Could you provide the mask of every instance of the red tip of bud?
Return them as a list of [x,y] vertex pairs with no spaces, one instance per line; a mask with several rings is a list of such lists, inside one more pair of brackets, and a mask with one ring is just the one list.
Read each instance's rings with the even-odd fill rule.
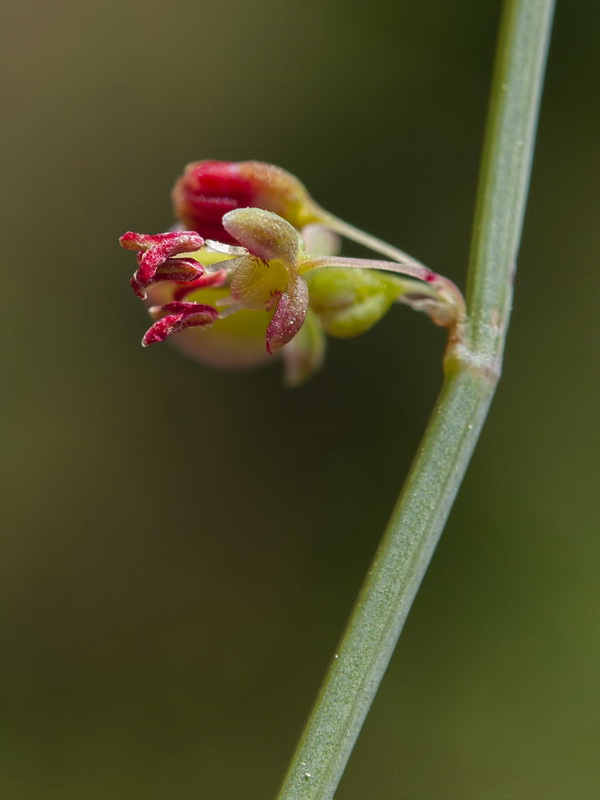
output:
[[172,194],[175,214],[186,226],[201,233],[204,237],[235,245],[236,241],[222,226],[222,217],[230,211],[241,208],[254,207],[277,213],[297,228],[320,219],[319,210],[308,194],[305,188],[292,174],[272,165],[254,161],[242,162],[200,161],[187,166],[182,176],[177,180]]
[[238,164],[230,162],[210,161],[200,161],[187,166],[183,175],[177,180],[172,194],[176,216],[188,227],[201,232],[205,238],[213,239],[229,244],[235,244],[236,240],[225,231],[221,223],[223,215],[232,210],[253,205],[254,190],[251,182],[241,174]]

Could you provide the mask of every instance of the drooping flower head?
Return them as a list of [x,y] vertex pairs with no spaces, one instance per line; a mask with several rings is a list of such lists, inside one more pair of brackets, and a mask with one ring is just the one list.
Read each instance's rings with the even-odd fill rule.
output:
[[[308,254],[303,248],[299,234],[289,223],[273,213],[258,209],[239,209],[226,213],[223,226],[242,246],[233,246],[208,240],[195,252],[189,252],[191,231],[176,232],[170,248],[165,248],[164,234],[151,236],[129,233],[122,237],[122,244],[129,249],[136,247],[142,253],[141,264],[132,281],[135,290],[142,284],[141,271],[155,321],[142,340],[144,347],[174,337],[186,351],[211,364],[229,367],[254,366],[267,360],[272,354],[281,354],[286,368],[286,382],[291,385],[302,383],[322,362],[325,344],[324,332],[336,337],[347,338],[365,332],[382,317],[394,302],[404,302],[427,311],[427,304],[437,311],[445,306],[436,291],[413,281],[383,271],[387,262],[369,262]],[[153,264],[154,274],[148,277],[144,257]],[[185,256],[170,255],[174,246]],[[184,267],[178,271],[176,264],[183,261]]]
[[[290,174],[274,166],[255,162],[237,163],[206,161],[190,165],[177,183],[173,194],[177,216],[192,229],[151,235],[129,232],[119,240],[124,248],[137,251],[137,269],[131,281],[135,294],[148,301],[155,321],[142,340],[144,347],[171,338],[191,356],[212,365],[228,368],[251,367],[266,362],[274,355],[283,357],[287,385],[300,385],[323,363],[326,334],[344,339],[368,331],[396,301],[426,312],[436,324],[452,328],[462,316],[464,305],[459,291],[448,281],[409,257],[406,263],[336,257],[339,238],[323,225],[331,218],[335,229],[343,228],[311,199],[303,185]],[[384,243],[382,248],[402,254]]]

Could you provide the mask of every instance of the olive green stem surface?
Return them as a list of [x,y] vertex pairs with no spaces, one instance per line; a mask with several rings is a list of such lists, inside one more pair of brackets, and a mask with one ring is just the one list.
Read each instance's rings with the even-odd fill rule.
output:
[[512,287],[528,189],[545,62],[554,7],[554,0],[504,0],[483,153],[469,265],[466,321],[451,333],[445,364],[445,382],[417,455],[324,682],[278,796],[279,800],[328,800],[333,797],[363,723],[377,691],[448,516],[480,434],[500,373],[512,301]]

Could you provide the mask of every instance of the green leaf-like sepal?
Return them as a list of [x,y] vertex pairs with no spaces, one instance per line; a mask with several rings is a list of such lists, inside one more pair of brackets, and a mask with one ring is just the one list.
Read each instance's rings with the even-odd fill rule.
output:
[[300,249],[300,240],[297,232],[291,224],[277,214],[257,208],[240,208],[223,215],[222,223],[226,231],[258,258],[266,260],[280,260],[288,269],[296,264]]

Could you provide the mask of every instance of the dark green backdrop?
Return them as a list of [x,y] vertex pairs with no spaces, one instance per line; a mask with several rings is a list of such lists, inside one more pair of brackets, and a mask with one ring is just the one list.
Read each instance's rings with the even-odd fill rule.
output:
[[[301,391],[283,391],[278,368],[244,375],[219,374],[187,361],[168,345],[143,351],[138,344],[148,319],[127,286],[133,259],[117,247],[117,236],[128,229],[156,232],[171,225],[169,188],[186,161],[205,158],[273,161],[298,175],[325,207],[402,247],[463,285],[499,2],[472,0],[325,2],[289,0],[3,0],[2,10],[2,150],[3,640],[4,800],[268,800],[275,791],[415,450],[440,383],[443,334],[418,315],[399,307],[363,339],[331,343],[325,371]],[[598,789],[594,755],[598,741],[598,555],[593,496],[596,480],[597,245],[591,227],[598,196],[594,179],[595,3],[563,0],[558,6],[504,377],[474,462],[338,795],[344,800],[593,800]]]

